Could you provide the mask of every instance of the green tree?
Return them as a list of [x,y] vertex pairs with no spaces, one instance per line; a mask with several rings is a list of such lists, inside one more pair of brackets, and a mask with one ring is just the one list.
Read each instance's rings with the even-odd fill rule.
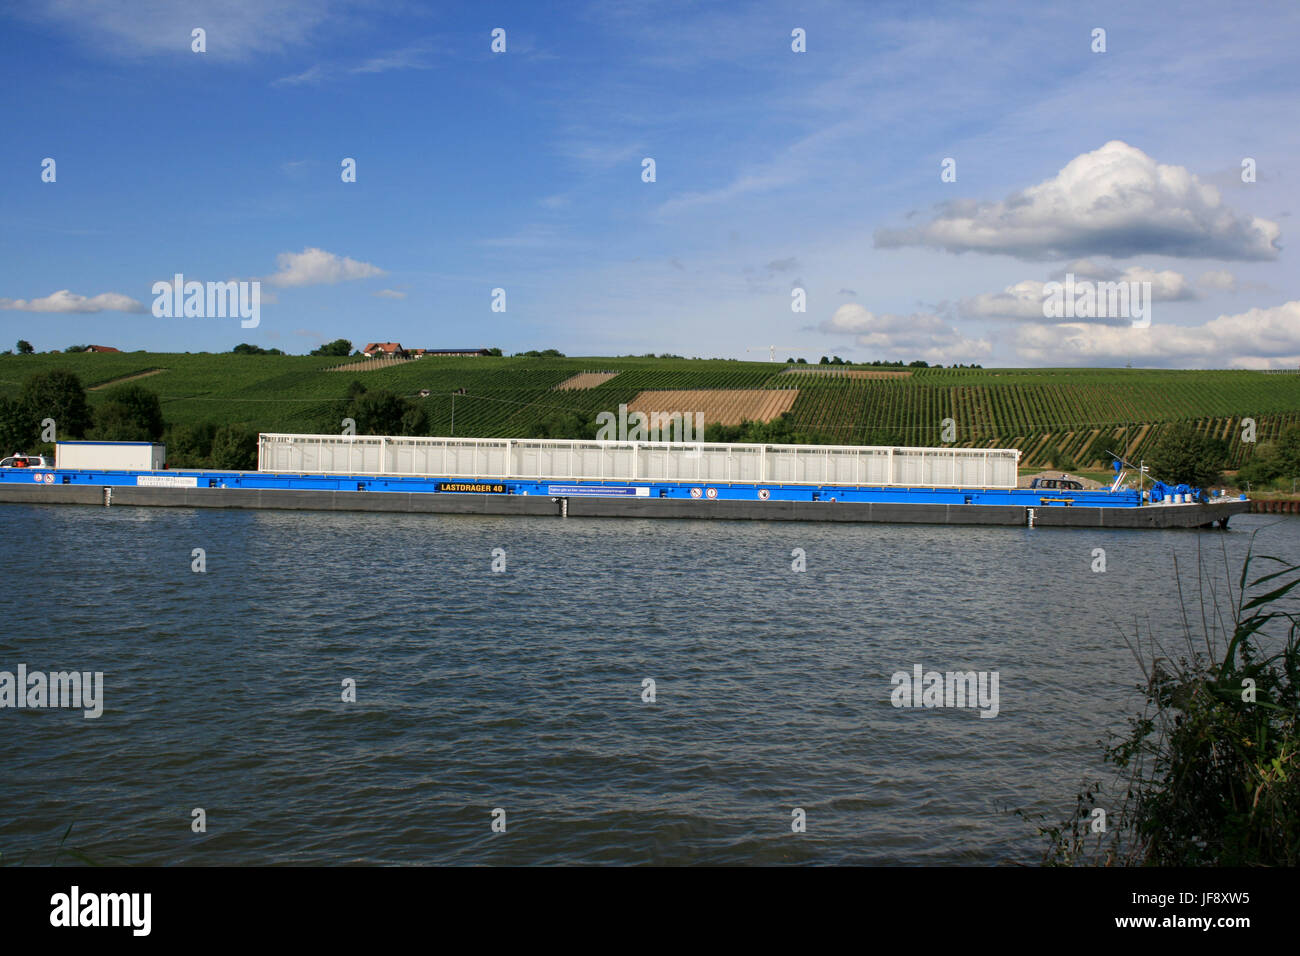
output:
[[37,435],[31,419],[23,410],[21,403],[0,396],[0,457],[27,451],[27,446]]
[[1072,456],[1065,452],[1057,445],[1053,444],[1046,450],[1047,452],[1044,456],[1045,461],[1050,461],[1052,468],[1060,471],[1067,472],[1076,468],[1076,464]]
[[257,432],[244,424],[222,426],[216,430],[213,437],[211,449],[211,463],[214,468],[236,470],[254,470],[257,466]]
[[1287,428],[1280,436],[1275,446],[1282,476],[1295,478],[1300,477],[1300,425]]
[[1170,485],[1184,483],[1205,488],[1219,481],[1227,456],[1227,446],[1223,441],[1202,436],[1189,424],[1179,423],[1167,429],[1147,457],[1153,475]]
[[31,343],[25,340],[18,340],[16,346],[18,354],[25,355],[29,355],[34,353],[34,348]]
[[105,400],[94,411],[94,425],[89,436],[95,439],[109,441],[157,441],[163,434],[164,424],[160,401],[156,393],[138,384],[125,384],[114,388],[105,393]]
[[1238,471],[1238,481],[1265,484],[1281,478],[1300,478],[1300,426],[1291,426],[1282,432],[1276,442],[1261,444],[1251,457]]
[[704,431],[703,440],[707,442],[787,444],[834,444],[832,437],[824,433],[800,431],[796,428],[792,413],[787,412],[767,423],[747,420],[738,425],[724,425],[715,422],[707,424]]
[[[554,348],[549,348],[544,350],[530,350],[523,352],[515,353],[515,357],[553,357],[558,358],[566,356]],[[654,353],[649,353],[640,357],[654,358]]]
[[423,404],[417,404],[405,399],[406,408],[402,416],[400,426],[400,434],[406,436],[422,436],[428,434],[429,426],[428,416]]
[[527,426],[526,437],[554,439],[587,439],[594,438],[597,430],[594,417],[584,417],[569,411],[555,410]]
[[18,400],[21,414],[25,416],[32,441],[40,433],[40,422],[47,418],[54,419],[59,438],[81,438],[91,424],[91,415],[84,390],[78,377],[69,371],[57,369],[34,374],[26,380]]
[[[399,395],[383,390],[367,390],[356,381],[349,386],[349,393],[353,393],[344,410],[343,417],[355,419],[358,434],[383,435],[422,435],[427,433],[428,424],[427,415],[422,405],[418,405]],[[360,392],[353,391],[360,387]]]
[[209,421],[192,425],[175,425],[168,429],[164,436],[167,452],[168,463],[173,466],[186,467],[204,467],[210,464],[210,459],[217,426]]
[[64,353],[81,353],[86,351],[87,346],[83,345],[73,345],[65,348]]
[[341,338],[322,345],[310,352],[310,355],[317,356],[336,356],[347,357],[352,351],[352,344],[350,340]]

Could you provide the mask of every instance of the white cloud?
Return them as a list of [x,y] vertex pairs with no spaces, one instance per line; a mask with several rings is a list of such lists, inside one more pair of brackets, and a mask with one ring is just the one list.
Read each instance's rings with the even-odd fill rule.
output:
[[960,310],[966,316],[984,318],[1021,319],[1040,322],[1044,320],[1044,282],[1035,280],[1025,280],[1005,288],[1001,293],[984,293],[960,300]]
[[[1105,282],[1151,282],[1151,301],[1181,301],[1195,299],[1196,294],[1186,276],[1174,270],[1157,271],[1141,266],[1131,266],[1124,269],[1108,268],[1088,259],[1080,259],[1052,275],[1053,280],[1062,281],[1068,273],[1074,275],[1076,281]],[[1044,281],[1024,280],[996,293],[986,293],[962,299],[959,308],[966,317],[1022,320],[1044,323]],[[1091,321],[1104,324],[1130,324],[1130,318],[1098,316]]]
[[1147,328],[1117,327],[1076,324],[1025,326],[1016,348],[1019,357],[1029,362],[1047,365],[1116,365],[1128,362],[1145,365],[1196,367],[1275,368],[1300,366],[1300,301],[1291,301],[1275,307],[1252,309],[1243,313],[1220,316],[1199,326],[1175,326],[1154,324]]
[[1089,278],[1106,281],[1135,282],[1150,282],[1152,299],[1156,301],[1184,301],[1196,298],[1196,294],[1186,276],[1174,270],[1166,270],[1156,271],[1139,266],[1132,266],[1117,274],[1090,276]]
[[306,85],[319,83],[325,76],[325,71],[318,63],[299,73],[285,76],[272,81],[272,86],[287,86]]
[[401,291],[390,289],[383,289],[371,294],[376,297],[399,300],[403,300],[407,297],[407,293]]
[[279,271],[262,280],[272,285],[285,287],[319,285],[386,275],[385,271],[371,264],[330,253],[318,248],[308,248],[300,253],[282,253],[277,256]]
[[391,70],[412,69],[429,69],[433,66],[428,62],[429,48],[423,45],[417,45],[372,58],[348,70],[353,74],[383,73]]
[[29,300],[0,298],[0,309],[47,313],[96,313],[106,311],[142,313],[147,311],[142,303],[123,294],[108,292],[91,297],[75,294],[66,289],[55,292],[48,296]]
[[1027,260],[1096,254],[1120,257],[1145,254],[1238,260],[1271,260],[1277,257],[1280,229],[1276,222],[1235,213],[1223,205],[1218,189],[1203,183],[1185,167],[1158,163],[1141,150],[1115,139],[1070,161],[1057,176],[1012,195],[1005,201],[956,200],[941,205],[939,215],[923,226],[900,230],[878,229],[874,240],[878,247],[931,246],[954,252],[973,251],[1006,254]]
[[831,318],[817,326],[820,331],[831,334],[852,334],[856,344],[876,357],[887,359],[924,360],[933,364],[968,363],[991,353],[991,344],[985,340],[972,340],[962,335],[941,317],[932,313],[914,313],[909,315],[875,314],[856,303],[847,303],[836,309]]

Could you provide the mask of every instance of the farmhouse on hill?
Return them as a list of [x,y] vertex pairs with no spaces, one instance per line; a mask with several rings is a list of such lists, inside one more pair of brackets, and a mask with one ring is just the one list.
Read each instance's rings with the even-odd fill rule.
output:
[[409,354],[399,343],[390,342],[386,343],[369,343],[362,352],[368,358],[384,357],[397,358],[406,358]]
[[93,345],[89,345],[85,347],[85,352],[102,353],[120,353],[119,349],[112,347]]

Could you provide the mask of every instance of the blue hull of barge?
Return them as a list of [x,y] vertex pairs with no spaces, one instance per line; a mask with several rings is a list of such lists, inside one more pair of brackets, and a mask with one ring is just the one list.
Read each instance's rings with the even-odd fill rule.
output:
[[472,494],[653,499],[694,499],[727,501],[822,502],[1011,506],[1136,508],[1143,506],[1139,491],[1076,491],[918,487],[830,486],[784,484],[596,481],[438,478],[359,475],[305,475],[226,471],[95,471],[6,469],[0,473],[0,482],[25,485],[46,484],[109,487],[195,487],[199,488],[441,494]]

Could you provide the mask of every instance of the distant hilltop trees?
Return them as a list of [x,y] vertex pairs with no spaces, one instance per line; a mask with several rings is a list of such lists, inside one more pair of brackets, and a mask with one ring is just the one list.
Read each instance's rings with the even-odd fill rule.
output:
[[[828,357],[823,355],[817,364],[821,365],[868,367],[907,368],[944,368],[941,363],[932,366],[924,360],[915,360],[906,364],[900,360],[893,361],[875,360],[868,362],[852,362],[837,356]],[[964,368],[981,369],[981,365],[972,363],[968,365],[956,363],[947,367],[956,369]],[[787,364],[809,364],[805,359],[787,358]]]
[[347,357],[352,351],[352,341],[340,338],[331,342],[324,344],[313,350],[309,354],[313,356],[324,356]]

